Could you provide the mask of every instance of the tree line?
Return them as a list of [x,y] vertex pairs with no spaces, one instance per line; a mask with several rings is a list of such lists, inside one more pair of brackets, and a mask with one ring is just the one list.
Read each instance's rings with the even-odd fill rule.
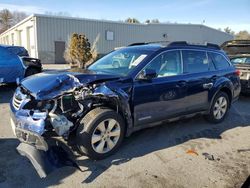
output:
[[0,33],[1,33],[5,31],[11,27],[18,23],[28,16],[25,12],[17,11],[9,11],[8,9],[4,9],[0,11]]

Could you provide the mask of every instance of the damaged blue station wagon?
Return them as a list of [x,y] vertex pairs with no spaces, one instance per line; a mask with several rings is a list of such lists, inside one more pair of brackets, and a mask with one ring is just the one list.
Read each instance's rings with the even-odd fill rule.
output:
[[[116,50],[101,58],[85,70],[73,70],[41,73],[24,79],[16,90],[10,105],[12,113],[12,125],[14,133],[21,142],[18,149],[21,154],[25,155],[31,159],[34,166],[40,161],[37,151],[48,151],[51,137],[61,137],[67,142],[72,142],[77,146],[79,153],[84,154],[93,159],[102,159],[114,153],[120,146],[124,137],[140,129],[180,119],[202,114],[211,122],[218,123],[224,120],[232,102],[238,98],[241,89],[239,77],[239,73],[231,63],[223,51],[216,45],[211,44],[203,45],[191,45],[184,42],[173,42],[166,46],[151,44],[138,44]],[[45,176],[40,171],[40,176]]]

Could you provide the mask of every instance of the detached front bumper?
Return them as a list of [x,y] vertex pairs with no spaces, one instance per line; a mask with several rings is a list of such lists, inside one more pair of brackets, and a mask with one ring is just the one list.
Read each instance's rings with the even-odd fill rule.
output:
[[[12,104],[10,105],[11,111],[11,124],[13,132],[16,136],[21,142],[17,148],[19,154],[28,158],[36,170],[38,174],[41,178],[44,178],[50,173],[56,169],[66,166],[72,166],[80,169],[76,163],[71,159],[66,151],[62,147],[55,144],[54,140],[50,138],[47,138],[43,136],[46,120],[44,114],[38,112],[34,115],[35,114],[28,111],[22,110],[15,110]],[[45,140],[49,140],[48,142]]]

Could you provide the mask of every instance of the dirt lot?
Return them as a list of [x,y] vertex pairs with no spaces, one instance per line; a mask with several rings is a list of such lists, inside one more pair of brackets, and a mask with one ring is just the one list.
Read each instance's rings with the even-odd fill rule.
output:
[[[8,104],[15,88],[10,86],[0,86],[0,187],[86,187],[179,187],[240,187],[242,183],[246,180],[250,173],[250,97],[241,97],[239,101],[233,105],[227,118],[223,123],[216,125],[212,125],[208,123],[201,117],[195,118],[185,121],[177,122],[148,129],[135,133],[124,141],[121,149],[114,156],[102,161],[92,161],[85,157],[81,157],[77,158],[77,162],[83,171],[83,173],[71,167],[65,167],[53,172],[46,179],[40,179],[29,161],[18,154],[15,149],[19,143],[14,137],[12,133],[9,121],[9,108]],[[207,160],[201,153],[208,153],[213,155],[216,160]],[[195,150],[199,155],[185,153],[191,149]]]

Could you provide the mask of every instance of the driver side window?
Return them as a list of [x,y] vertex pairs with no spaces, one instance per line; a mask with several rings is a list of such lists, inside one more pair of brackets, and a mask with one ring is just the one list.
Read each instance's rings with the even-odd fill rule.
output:
[[162,77],[172,76],[181,74],[182,72],[182,68],[180,51],[178,50],[173,50],[175,51],[171,51],[165,52],[159,55],[144,68],[145,69],[150,69],[155,71],[157,75],[157,78]]

